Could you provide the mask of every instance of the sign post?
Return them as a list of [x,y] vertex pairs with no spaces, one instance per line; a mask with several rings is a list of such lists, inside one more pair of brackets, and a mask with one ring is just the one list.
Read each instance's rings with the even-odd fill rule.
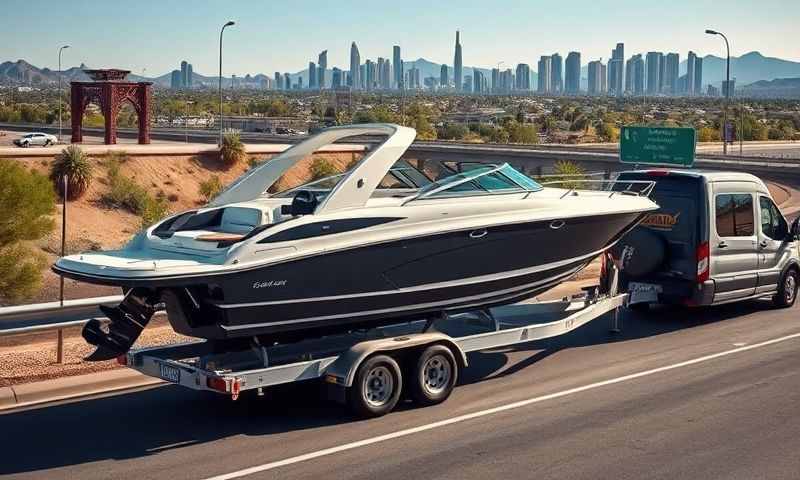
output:
[[620,159],[621,163],[691,167],[694,163],[696,147],[696,133],[694,128],[678,127],[663,127],[623,126],[620,135]]

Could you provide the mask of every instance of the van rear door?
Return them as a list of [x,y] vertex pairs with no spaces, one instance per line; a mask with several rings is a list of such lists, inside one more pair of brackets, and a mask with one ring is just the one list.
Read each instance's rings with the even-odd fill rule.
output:
[[661,207],[655,212],[648,214],[637,228],[645,228],[658,235],[664,242],[664,262],[660,269],[648,276],[654,279],[665,278],[695,282],[697,273],[697,249],[702,237],[700,217],[704,212],[703,182],[701,177],[694,175],[687,175],[674,172],[643,172],[625,172],[619,175],[619,180],[634,180],[655,181],[656,185],[650,197]]

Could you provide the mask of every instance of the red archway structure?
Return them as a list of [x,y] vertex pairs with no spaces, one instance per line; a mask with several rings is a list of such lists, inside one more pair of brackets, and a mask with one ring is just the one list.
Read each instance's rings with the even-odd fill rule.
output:
[[131,71],[115,69],[105,69],[103,70],[84,70],[94,80],[90,82],[71,82],[71,99],[72,143],[80,143],[82,139],[82,125],[83,115],[88,104],[93,102],[99,106],[104,116],[105,124],[105,144],[116,144],[117,135],[116,118],[125,101],[130,102],[137,113],[138,121],[138,144],[150,144],[150,104],[152,96],[152,82],[132,82],[124,80]]

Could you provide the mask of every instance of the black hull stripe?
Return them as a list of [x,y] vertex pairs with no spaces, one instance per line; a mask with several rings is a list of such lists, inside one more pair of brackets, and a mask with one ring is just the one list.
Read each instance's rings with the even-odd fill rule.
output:
[[[347,313],[290,320],[266,322],[255,324],[244,324],[232,326],[220,325],[221,328],[227,331],[234,331],[264,327],[269,327],[302,323],[315,322],[345,318],[387,314],[406,311],[427,310],[437,307],[442,307],[446,309],[470,307],[473,304],[461,305],[461,303],[484,299],[483,302],[474,303],[474,305],[485,305],[485,300],[494,297],[514,296],[523,291],[558,282],[572,275],[582,268],[585,264],[581,264],[563,273],[532,283],[503,290],[495,291],[490,293],[421,304],[390,308]],[[495,301],[503,300],[501,298]]]
[[388,290],[342,295],[281,300],[271,301],[230,304],[214,304],[216,308],[228,309],[245,308],[302,303],[339,300],[387,295],[407,294],[417,291],[424,291],[463,286],[523,276],[555,269],[593,258],[603,252],[601,250],[589,254],[553,263],[522,269],[494,274],[468,278],[461,280],[426,284],[413,287],[405,287],[393,290]]

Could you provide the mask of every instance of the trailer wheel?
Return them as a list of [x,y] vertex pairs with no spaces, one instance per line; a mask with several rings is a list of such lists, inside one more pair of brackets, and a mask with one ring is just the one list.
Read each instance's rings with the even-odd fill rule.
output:
[[376,355],[363,362],[357,370],[353,384],[348,390],[348,403],[350,408],[356,415],[364,417],[378,417],[389,413],[395,406],[399,400],[402,389],[402,377],[400,368],[396,361],[387,355]]
[[450,349],[442,345],[431,345],[422,352],[417,361],[413,374],[413,379],[410,384],[412,398],[420,405],[426,406],[441,403],[449,397],[456,383],[458,375],[458,365]]

